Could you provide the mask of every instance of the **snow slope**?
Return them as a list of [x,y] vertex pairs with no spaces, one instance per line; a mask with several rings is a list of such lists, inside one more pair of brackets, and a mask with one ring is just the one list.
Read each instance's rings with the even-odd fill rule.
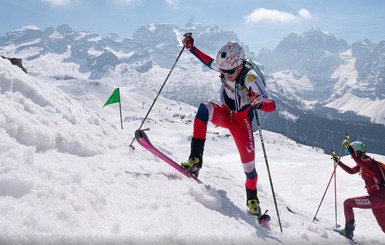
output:
[[[330,186],[317,216],[319,222],[312,221],[332,172],[333,164],[329,156],[313,148],[299,144],[281,135],[262,130],[283,231],[280,230],[266,167],[258,135],[256,135],[256,165],[259,176],[258,193],[263,209],[268,209],[272,219],[269,231],[257,225],[254,217],[248,215],[245,204],[244,175],[234,143],[227,131],[210,124],[205,151],[205,161],[200,177],[209,189],[184,177],[134,142],[135,150],[129,147],[134,134],[157,94],[133,87],[121,87],[124,130],[120,129],[119,109],[117,104],[101,108],[114,89],[113,84],[104,84],[81,80],[60,81],[42,80],[29,76],[5,60],[0,61],[0,244],[256,244],[352,244],[347,239],[330,230],[335,226],[334,182]],[[191,106],[159,97],[144,126],[151,129],[147,133],[154,145],[166,152],[177,161],[185,161],[189,153],[189,141],[196,108]],[[355,240],[360,244],[383,244],[384,235],[378,226],[370,210],[356,210],[356,223]],[[345,198],[356,195],[365,195],[363,183],[359,176],[351,176],[337,169],[337,216],[339,225],[344,223],[342,205]],[[354,165],[349,157],[343,157],[343,162]],[[371,154],[378,159],[385,161],[385,156]],[[288,206],[298,214],[287,211]]]

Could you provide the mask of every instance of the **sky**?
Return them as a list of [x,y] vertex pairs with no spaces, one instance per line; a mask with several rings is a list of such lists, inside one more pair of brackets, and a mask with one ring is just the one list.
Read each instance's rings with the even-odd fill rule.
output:
[[223,0],[219,1],[209,0],[100,0],[96,1],[86,0],[0,0],[0,4],[2,11],[0,18],[0,34],[17,29],[23,26],[32,24],[37,26],[41,29],[62,24],[68,24],[76,31],[88,31],[96,33],[102,36],[106,36],[110,33],[117,33],[121,39],[131,36],[142,25],[166,23],[181,26],[191,22],[209,25],[216,25],[224,29],[236,32],[241,41],[249,46],[256,54],[263,48],[274,49],[280,41],[292,32],[299,33],[308,31],[315,26],[332,33],[338,38],[344,39],[349,43],[363,40],[367,38],[376,43],[385,39],[385,18],[383,14],[385,10],[385,2],[374,0],[277,0]]
[[[228,131],[209,124],[205,150],[205,161],[199,175],[204,185],[188,179],[134,142],[135,151],[128,146],[157,93],[132,86],[120,86],[124,130],[120,128],[118,103],[103,107],[115,87],[114,80],[100,80],[97,84],[85,79],[64,80],[49,78],[56,76],[30,76],[4,58],[0,60],[0,244],[172,244],[319,244],[348,245],[353,243],[332,230],[337,224],[344,225],[343,202],[348,197],[365,195],[364,183],[359,175],[350,175],[337,168],[336,180],[327,185],[333,171],[333,163],[329,155],[312,147],[302,145],[282,135],[262,130],[266,159],[264,155],[259,135],[255,134],[256,152],[256,167],[258,174],[258,196],[263,210],[267,210],[272,219],[268,230],[257,224],[255,217],[249,215],[245,204],[244,173],[232,137],[227,137]],[[189,149],[193,117],[197,108],[159,96],[142,128],[150,128],[147,134],[155,146],[178,162],[186,160]],[[354,239],[359,244],[383,245],[384,237],[370,210],[355,209],[356,226]],[[58,62],[51,62],[53,73],[66,67]],[[349,156],[343,156],[342,161],[351,167],[355,165]],[[385,162],[385,156],[370,153],[368,148],[368,155]],[[275,209],[269,175],[274,187],[277,204]],[[315,216],[320,221],[312,221]],[[288,206],[295,214],[288,211]]]

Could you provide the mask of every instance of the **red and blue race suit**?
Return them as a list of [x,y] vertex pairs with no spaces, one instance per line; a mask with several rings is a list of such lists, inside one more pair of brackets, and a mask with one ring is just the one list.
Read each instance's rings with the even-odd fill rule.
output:
[[[255,148],[252,121],[255,120],[255,109],[250,103],[247,95],[249,90],[256,91],[262,96],[263,100],[259,109],[265,112],[271,112],[275,110],[275,104],[268,93],[262,80],[253,69],[246,70],[245,65],[243,70],[240,74],[235,82],[228,81],[223,75],[221,76],[222,86],[220,91],[221,105],[211,102],[200,104],[194,121],[193,132],[193,138],[206,140],[207,124],[209,120],[215,125],[228,129],[233,137],[238,150],[244,171],[246,175],[246,182],[247,200],[256,199],[256,189],[258,177],[255,167]],[[204,64],[211,69],[220,72],[218,65],[213,58],[193,46],[189,51],[194,55]]]

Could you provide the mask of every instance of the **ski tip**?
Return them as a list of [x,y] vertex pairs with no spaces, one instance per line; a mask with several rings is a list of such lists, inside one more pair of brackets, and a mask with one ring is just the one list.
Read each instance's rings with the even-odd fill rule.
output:
[[271,217],[269,215],[265,214],[263,215],[261,215],[258,219],[258,224],[262,227],[268,230],[270,230],[270,225]]
[[296,212],[294,212],[291,208],[287,206],[288,207],[286,207],[288,211],[294,214],[296,214]]
[[138,140],[146,137],[146,135],[144,131],[145,130],[137,129],[135,132],[135,138]]
[[268,222],[272,219],[271,218],[268,214],[264,214],[260,216],[259,215],[258,219],[260,223],[263,222]]
[[135,138],[137,138],[137,139],[146,137],[146,135],[144,131],[150,131],[150,128],[146,128],[144,129],[137,129],[135,132]]
[[135,132],[135,137],[136,139],[140,138],[140,137],[142,134],[141,130],[139,129],[138,128]]
[[258,216],[258,223],[263,226],[267,226],[270,221],[271,221],[271,217],[267,214],[268,210],[266,210],[262,215]]

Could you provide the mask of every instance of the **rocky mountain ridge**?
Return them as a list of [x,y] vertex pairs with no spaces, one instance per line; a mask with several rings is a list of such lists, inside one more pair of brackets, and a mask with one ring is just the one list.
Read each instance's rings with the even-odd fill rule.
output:
[[[348,130],[358,138],[368,138],[365,134],[365,129],[381,130],[385,121],[384,90],[385,42],[374,44],[367,40],[349,45],[347,42],[317,28],[301,34],[292,33],[282,41],[273,51],[263,50],[256,56],[245,44],[241,43],[235,32],[222,30],[221,27],[192,24],[182,27],[166,24],[155,24],[141,27],[130,37],[119,40],[118,36],[113,34],[107,37],[102,37],[94,33],[73,30],[67,24],[42,30],[34,26],[27,26],[20,29],[8,32],[0,36],[0,55],[22,57],[30,75],[38,77],[50,77],[54,79],[107,82],[113,83],[117,86],[130,84],[146,89],[157,90],[169,71],[182,47],[180,42],[184,33],[193,32],[196,46],[213,57],[221,46],[230,39],[240,42],[244,47],[248,57],[261,61],[269,75],[268,87],[277,103],[278,111],[261,116],[266,129],[282,133],[303,143],[327,149],[337,140],[333,137],[314,137],[311,132],[304,133],[301,129],[311,122],[317,135],[324,135],[326,131],[343,135]],[[165,97],[195,105],[208,100],[217,100],[219,85],[218,75],[205,67],[194,57],[186,51],[182,56],[162,94]],[[380,134],[375,134],[370,140],[369,145],[378,145],[384,137]],[[51,70],[49,62],[58,62],[62,64],[63,70]],[[317,124],[322,121],[322,125]]]

